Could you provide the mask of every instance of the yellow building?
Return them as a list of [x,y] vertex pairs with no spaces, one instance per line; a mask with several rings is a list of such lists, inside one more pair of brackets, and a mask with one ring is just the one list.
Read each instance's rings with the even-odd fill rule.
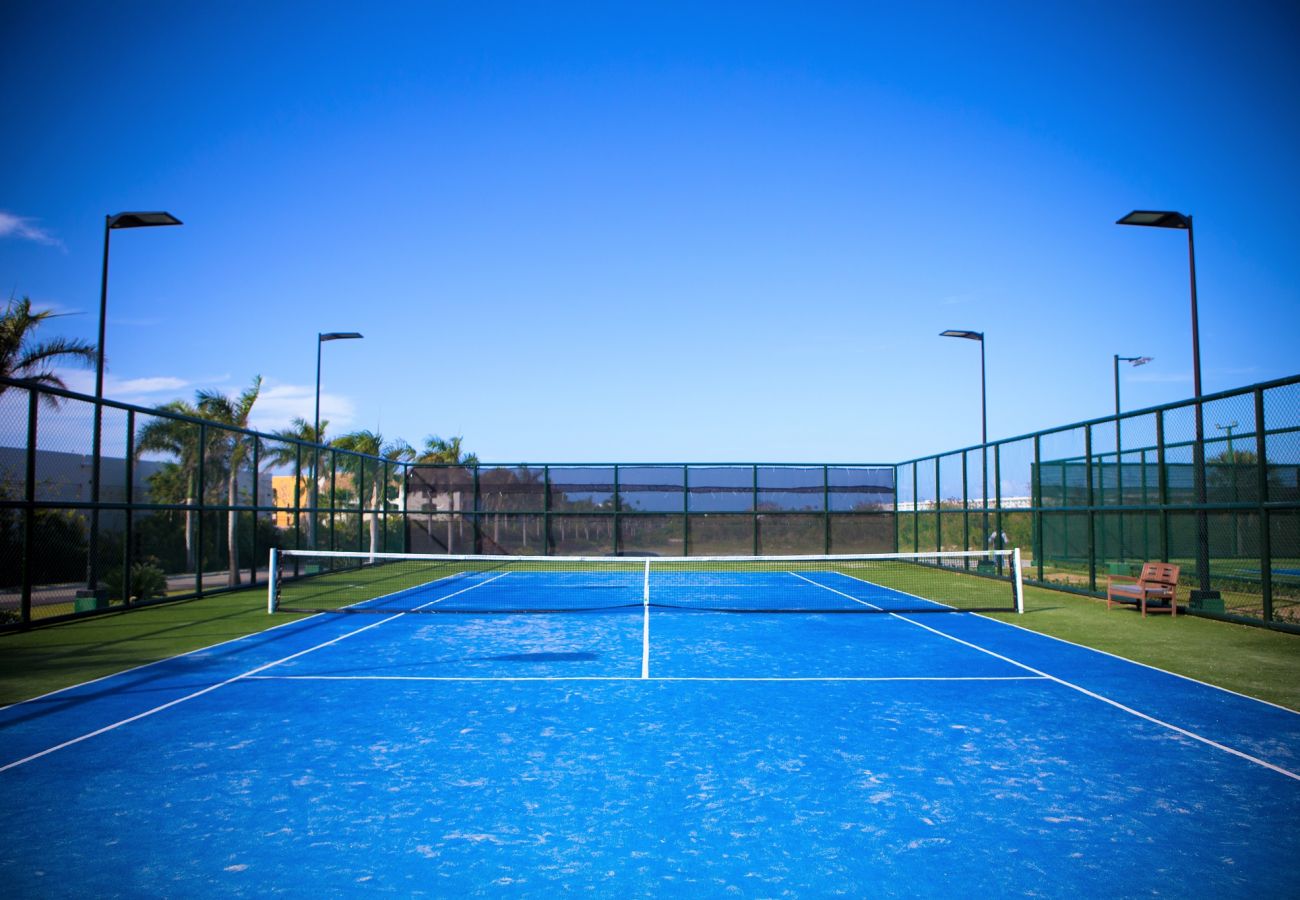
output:
[[274,511],[273,520],[276,527],[290,529],[294,527],[295,489],[295,482],[297,482],[297,490],[298,506],[307,506],[310,502],[310,481],[305,478],[296,479],[293,475],[271,475]]

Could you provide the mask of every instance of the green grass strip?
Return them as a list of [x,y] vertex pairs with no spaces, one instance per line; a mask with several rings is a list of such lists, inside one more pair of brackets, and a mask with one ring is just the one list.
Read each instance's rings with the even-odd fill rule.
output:
[[[997,614],[995,618],[1300,710],[1300,636],[1191,616],[1141,616],[1130,607],[1107,610],[1104,601],[1038,588],[1026,588],[1026,614]],[[0,636],[0,704],[6,704],[259,631],[289,621],[291,614],[267,615],[263,587],[206,598],[125,611]]]

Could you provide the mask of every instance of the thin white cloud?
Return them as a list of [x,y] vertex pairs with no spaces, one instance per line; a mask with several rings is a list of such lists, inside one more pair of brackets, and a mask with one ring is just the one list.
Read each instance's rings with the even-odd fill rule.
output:
[[161,392],[173,392],[185,389],[190,383],[186,380],[170,376],[154,376],[120,380],[113,379],[112,383],[115,388],[123,393],[138,394],[146,393],[151,394]]
[[38,225],[35,220],[0,210],[0,238],[15,238],[57,248],[67,251],[62,241]]
[[[191,379],[164,375],[118,378],[109,373],[105,377],[104,395],[107,399],[149,408],[156,407],[176,399],[192,402],[196,390],[209,389],[234,394],[241,392],[248,384],[230,385],[230,375],[213,376]],[[291,427],[294,417],[311,422],[314,414],[315,394],[312,386],[265,381],[250,417],[250,424],[256,430],[268,432]],[[355,405],[351,399],[343,395],[325,392],[321,396],[320,418],[329,422],[329,434],[336,435],[348,430],[355,424],[357,416]],[[94,393],[94,370],[59,368],[57,373],[71,391],[89,395]]]
[[[193,382],[175,376],[151,376],[121,379],[106,372],[104,387],[104,396],[109,399],[141,406],[156,406],[182,397],[191,390]],[[94,371],[81,369],[60,369],[56,372],[70,390],[89,395],[94,393]]]
[[[314,415],[315,395],[313,386],[275,383],[264,383],[251,417],[253,428],[263,431],[272,431],[290,427],[295,417],[311,422]],[[356,415],[355,406],[348,397],[326,392],[321,394],[321,419],[329,422],[329,434],[337,435],[353,423]]]

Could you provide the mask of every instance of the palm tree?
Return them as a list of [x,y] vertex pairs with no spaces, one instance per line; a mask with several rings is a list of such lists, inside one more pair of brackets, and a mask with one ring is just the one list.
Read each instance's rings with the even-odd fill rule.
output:
[[[160,416],[150,420],[140,427],[135,438],[136,461],[145,452],[160,452],[172,455],[177,459],[150,480],[151,493],[155,502],[172,503],[182,502],[187,508],[185,514],[185,550],[187,570],[193,571],[196,565],[194,538],[196,513],[194,508],[198,502],[199,442],[199,427],[191,422],[166,416]],[[198,418],[199,411],[182,400],[176,400],[161,407],[160,411]]]
[[[58,338],[38,343],[34,343],[34,333],[39,326],[56,315],[50,310],[32,311],[30,298],[24,297],[20,300],[10,299],[4,311],[0,313],[0,377],[28,380],[43,386],[66,389],[66,384],[52,371],[56,361],[66,361],[92,368],[97,362],[97,352],[94,346],[76,339]],[[49,405],[57,405],[58,398],[47,393],[43,398]],[[0,394],[6,387],[0,383]]]
[[[316,483],[316,463],[317,453],[308,450],[306,459],[307,473],[305,479],[299,464],[297,442],[318,446],[324,443],[324,435],[329,424],[328,420],[322,420],[318,429],[311,423],[300,417],[295,417],[290,428],[277,430],[272,435],[286,443],[275,446],[263,457],[269,465],[294,465],[294,473],[299,482],[309,486]],[[316,514],[314,510],[307,516],[308,534],[308,546],[312,548],[316,547]],[[300,505],[303,499],[310,501],[311,495],[309,491],[307,498],[300,499]]]
[[[363,456],[344,456],[344,465],[352,470],[357,480],[357,490],[362,493],[368,487],[370,494],[369,511],[364,514],[370,525],[370,551],[372,555],[379,552],[379,512],[386,501],[385,467],[374,460],[367,461]],[[381,434],[365,430],[344,434],[335,440],[332,445],[351,454],[363,454],[369,457],[378,457],[395,462],[407,461],[414,455],[414,450],[405,441],[399,440],[386,444]],[[404,478],[399,493],[399,505],[404,509]],[[368,476],[365,485],[361,483],[361,468]]]
[[479,464],[478,457],[472,453],[462,455],[462,436],[456,436],[449,439],[444,439],[434,435],[426,437],[423,452],[416,457],[415,462],[424,463],[474,466]]
[[416,450],[404,440],[399,438],[386,446],[382,454],[384,458],[400,466],[397,470],[398,474],[397,497],[394,503],[404,515],[406,507],[406,489],[407,485],[406,472],[406,464],[414,460],[416,456]]
[[[480,463],[477,455],[472,453],[463,454],[461,436],[444,439],[435,435],[426,436],[423,451],[414,457],[414,462],[422,464],[462,465],[469,467],[476,466]],[[428,524],[428,529],[431,536],[434,526],[434,513],[431,509]],[[452,535],[450,529],[451,518],[448,518],[449,526],[447,549],[450,553]],[[463,526],[464,518],[455,519]]]
[[220,452],[224,454],[227,464],[227,501],[230,508],[227,513],[227,532],[229,563],[229,585],[233,587],[240,584],[237,535],[238,513],[233,507],[238,503],[238,474],[240,465],[247,455],[251,446],[251,439],[235,429],[246,429],[251,411],[259,395],[262,378],[256,375],[250,387],[234,399],[215,391],[199,391],[196,396],[198,413],[203,417],[233,430],[219,430],[215,437]]

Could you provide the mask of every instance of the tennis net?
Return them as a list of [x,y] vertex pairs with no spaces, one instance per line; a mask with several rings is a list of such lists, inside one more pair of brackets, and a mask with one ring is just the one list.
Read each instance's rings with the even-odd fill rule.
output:
[[553,613],[654,608],[745,613],[900,613],[954,611],[1023,611],[1019,549],[996,551],[817,556],[699,557],[571,557],[483,556],[272,550],[268,604],[269,612],[438,613]]

